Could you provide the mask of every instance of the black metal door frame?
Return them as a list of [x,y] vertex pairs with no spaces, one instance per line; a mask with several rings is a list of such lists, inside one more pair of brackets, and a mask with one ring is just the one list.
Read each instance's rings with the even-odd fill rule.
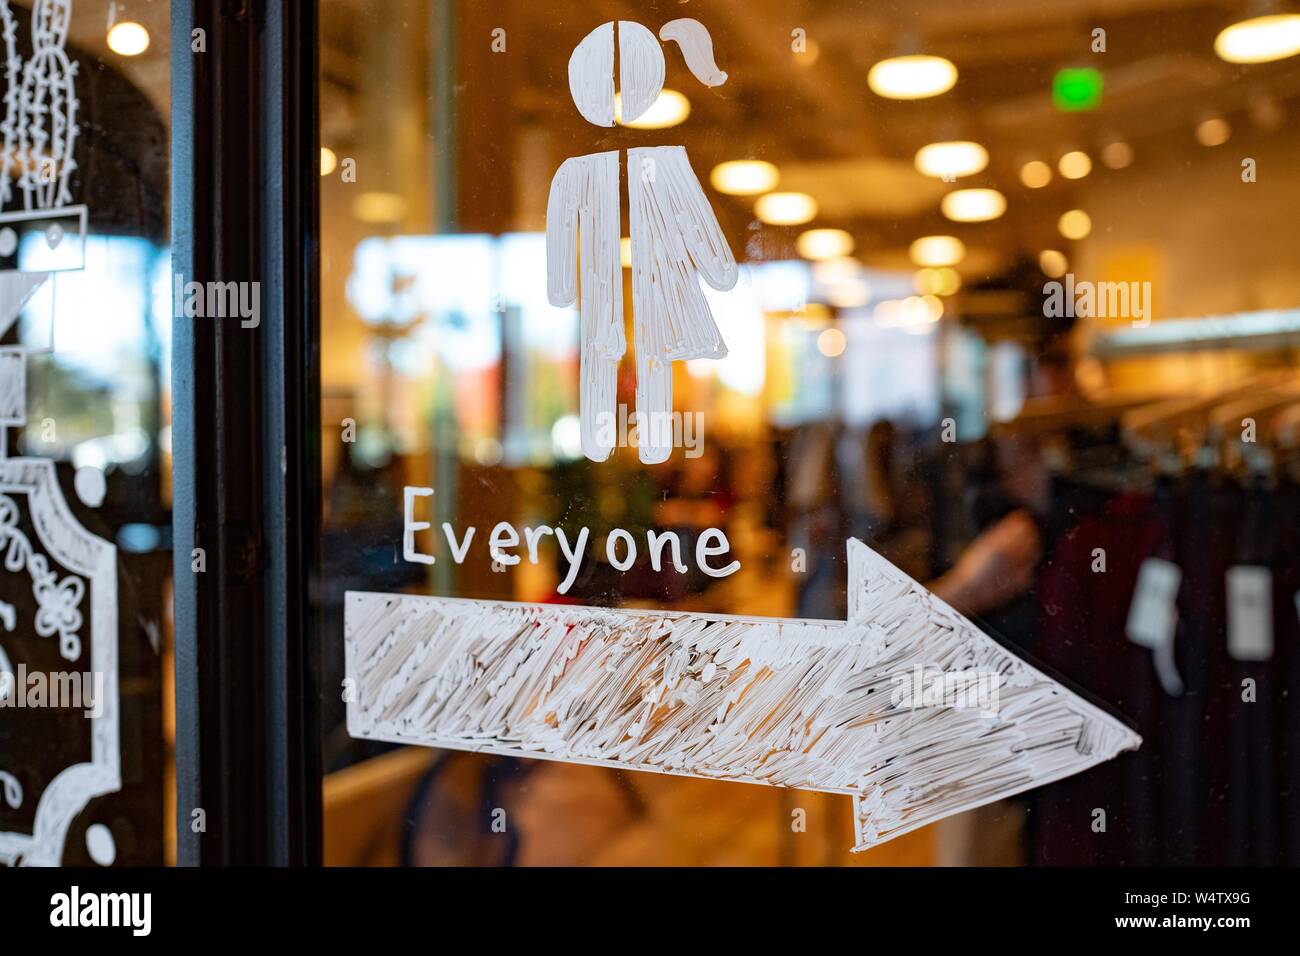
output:
[[260,325],[250,329],[238,318],[174,318],[173,407],[178,861],[183,865],[319,863],[321,828],[318,670],[310,582],[318,551],[320,509],[317,8],[316,0],[172,0],[172,233],[175,271],[184,281],[260,283]]

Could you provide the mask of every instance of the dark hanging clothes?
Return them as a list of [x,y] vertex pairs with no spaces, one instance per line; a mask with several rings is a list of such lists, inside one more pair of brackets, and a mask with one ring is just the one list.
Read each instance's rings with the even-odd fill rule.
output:
[[1300,865],[1300,533],[1300,484],[1288,477],[1277,488],[1277,531],[1273,593],[1275,686],[1271,698],[1260,697],[1260,702],[1269,704],[1277,731],[1274,753],[1274,771],[1277,790],[1274,804],[1277,824],[1277,841],[1273,862],[1294,866]]
[[[1094,514],[1083,515],[1057,541],[1039,579],[1041,611],[1034,655],[1130,718],[1147,741],[1157,729],[1149,703],[1157,699],[1150,651],[1125,639],[1125,626],[1141,562],[1161,546],[1167,531],[1149,495],[1125,492],[1114,496]],[[1080,775],[1037,790],[1032,811],[1033,859],[1042,865],[1139,865],[1155,856],[1151,799],[1132,800],[1132,779],[1151,780],[1151,756],[1129,753]]]

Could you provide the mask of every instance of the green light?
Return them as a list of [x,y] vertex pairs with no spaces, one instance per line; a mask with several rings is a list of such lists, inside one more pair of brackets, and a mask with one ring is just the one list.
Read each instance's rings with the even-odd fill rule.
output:
[[1103,84],[1102,74],[1094,68],[1066,68],[1058,71],[1053,78],[1052,95],[1054,104],[1059,111],[1066,112],[1088,111],[1096,108],[1101,99]]

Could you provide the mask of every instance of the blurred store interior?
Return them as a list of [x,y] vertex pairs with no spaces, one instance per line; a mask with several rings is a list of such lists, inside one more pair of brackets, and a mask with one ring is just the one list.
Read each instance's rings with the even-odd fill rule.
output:
[[[321,5],[322,405],[325,498],[323,687],[341,681],[342,594],[349,589],[843,619],[846,537],[856,535],[995,634],[1123,713],[1147,743],[1095,772],[942,823],[851,858],[849,800],[830,795],[366,744],[348,738],[341,703],[326,695],[326,860],[344,863],[839,864],[1300,863],[1300,681],[1300,548],[1300,267],[1300,8],[1284,3],[1189,0],[838,2],[795,0],[546,3],[452,0],[323,0]],[[730,351],[724,360],[675,363],[676,410],[702,413],[703,443],[649,467],[628,447],[595,465],[578,446],[578,313],[547,303],[545,221],[550,179],[566,157],[647,145],[684,145],[742,270],[734,291],[706,293]],[[487,560],[416,565],[401,561],[402,486],[434,487],[432,522],[589,525],[597,541],[610,529],[725,530],[742,571],[725,579],[590,567],[562,599],[558,560],[493,572]],[[707,25],[726,84],[706,89],[669,48],[665,92],[636,126],[593,127],[574,110],[566,77],[569,52],[597,24],[616,19],[658,26],[685,15]],[[1130,612],[1142,567],[1155,558],[1180,568],[1176,638],[1153,646],[1133,637]],[[1272,627],[1267,637],[1238,634],[1228,581],[1238,566],[1269,569]],[[521,822],[507,841],[484,822],[497,805]],[[618,401],[635,406],[632,348],[621,368]],[[632,343],[631,283],[625,279],[625,318]]]

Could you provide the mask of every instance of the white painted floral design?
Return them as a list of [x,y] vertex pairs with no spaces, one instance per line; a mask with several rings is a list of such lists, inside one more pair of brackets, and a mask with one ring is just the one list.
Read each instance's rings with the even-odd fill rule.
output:
[[81,655],[82,642],[79,633],[84,621],[80,606],[85,593],[85,582],[73,574],[60,580],[45,556],[37,553],[18,525],[19,508],[9,496],[0,494],[0,548],[4,555],[4,567],[12,573],[26,569],[31,578],[38,607],[34,622],[35,631],[41,638],[59,634],[61,656],[68,660],[77,660]]

